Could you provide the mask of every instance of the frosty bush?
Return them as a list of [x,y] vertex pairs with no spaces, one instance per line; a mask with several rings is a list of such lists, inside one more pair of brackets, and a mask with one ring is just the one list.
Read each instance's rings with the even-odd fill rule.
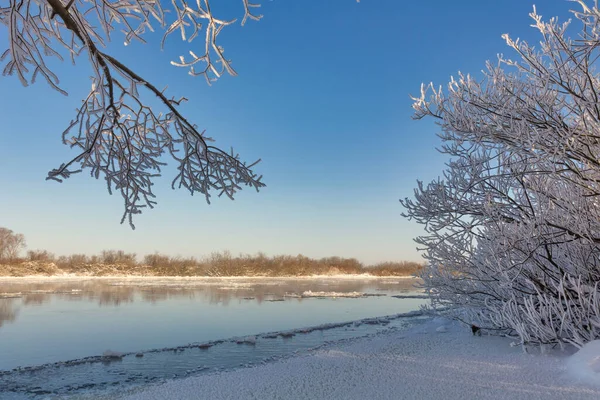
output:
[[[209,0],[164,2],[152,0],[9,0],[0,6],[0,23],[7,28],[8,49],[0,54],[0,61],[6,62],[2,75],[16,75],[25,87],[41,77],[53,88],[64,94],[57,75],[46,65],[49,57],[61,59],[66,55],[74,62],[81,54],[85,54],[93,70],[91,88],[62,137],[64,143],[79,151],[74,158],[49,172],[47,179],[61,181],[86,168],[94,178],[105,178],[109,192],[119,191],[126,202],[122,222],[127,219],[133,229],[132,216],[155,204],[152,188],[154,179],[160,175],[163,156],[168,155],[176,163],[178,172],[171,187],[183,187],[191,193],[202,193],[208,202],[212,190],[232,198],[243,184],[258,189],[264,185],[251,168],[255,165],[242,162],[237,154],[210,145],[211,140],[178,110],[185,98],[175,99],[138,74],[134,69],[105,51],[105,45],[114,35],[115,29],[123,32],[125,45],[134,40],[144,41],[144,34],[157,28],[164,32],[162,45],[171,34],[178,33],[184,41],[192,42],[199,34],[204,40],[200,51],[189,51],[190,57],[181,56],[173,65],[189,68],[190,75],[203,75],[209,83],[224,74],[237,74],[216,39],[223,28],[234,23],[235,19],[225,20],[212,13]],[[246,0],[239,0],[242,25],[249,19],[257,20],[262,17],[252,11],[259,5]],[[144,95],[157,98],[163,109],[148,106]]]
[[25,247],[25,238],[23,234],[19,234],[14,232],[8,228],[0,227],[0,260],[10,260],[15,259],[18,255],[21,249]]
[[442,177],[426,185],[419,181],[414,198],[401,201],[406,210],[405,216],[425,225],[426,234],[416,239],[429,262],[421,275],[435,305],[450,305],[462,310],[458,317],[493,331],[519,335],[523,343],[534,344],[572,343],[578,346],[600,337],[600,210],[599,206],[600,184],[600,125],[599,76],[596,72],[600,41],[600,11],[580,1],[581,10],[572,13],[581,30],[576,39],[569,38],[570,22],[560,23],[556,18],[545,22],[535,9],[530,15],[542,38],[538,48],[504,35],[507,44],[516,52],[518,60],[500,57],[497,64],[488,63],[482,80],[461,74],[449,83],[446,91],[431,85],[423,86],[419,97],[414,99],[415,118],[434,117],[441,127],[442,151],[452,157]]
[[56,258],[55,255],[50,252],[46,250],[30,250],[28,251],[27,252],[27,259],[30,261],[54,262]]
[[114,264],[135,265],[137,261],[136,260],[136,253],[127,253],[121,250],[103,250],[100,255],[100,262],[106,264]]

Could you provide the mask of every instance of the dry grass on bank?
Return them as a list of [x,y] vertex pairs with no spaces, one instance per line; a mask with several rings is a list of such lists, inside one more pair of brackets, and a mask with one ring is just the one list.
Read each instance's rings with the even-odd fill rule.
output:
[[157,253],[144,256],[141,262],[137,261],[136,254],[112,250],[108,250],[93,256],[78,254],[57,257],[46,251],[29,251],[26,258],[7,260],[0,260],[0,276],[19,276],[40,275],[47,276],[69,274],[88,276],[132,275],[137,276],[195,276],[218,277],[253,276],[279,277],[284,276],[332,275],[345,274],[369,274],[377,276],[408,276],[417,274],[424,265],[414,262],[388,262],[366,267],[356,259],[336,257],[313,259],[301,255],[295,256],[280,256],[268,257],[264,254],[232,256],[229,252],[215,253],[204,259],[173,257]]

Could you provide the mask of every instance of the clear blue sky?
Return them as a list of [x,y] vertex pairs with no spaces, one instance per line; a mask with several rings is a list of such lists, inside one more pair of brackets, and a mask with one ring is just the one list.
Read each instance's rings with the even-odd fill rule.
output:
[[[33,86],[23,89],[16,77],[0,77],[0,224],[26,236],[29,249],[45,248],[58,254],[96,253],[104,249],[120,249],[141,254],[157,251],[173,255],[200,256],[227,249],[233,253],[302,254],[312,257],[336,255],[372,263],[388,260],[421,260],[412,238],[422,232],[419,226],[402,218],[398,199],[411,195],[417,179],[428,181],[440,175],[446,158],[437,153],[436,126],[430,121],[412,121],[410,94],[418,94],[421,82],[444,84],[458,71],[477,73],[498,53],[510,54],[500,34],[538,41],[528,15],[534,3],[529,0],[478,1],[470,0],[436,1],[366,0],[261,0],[263,20],[223,30],[221,43],[240,76],[227,76],[211,86],[168,63],[190,47],[173,35],[162,53],[156,36],[149,36],[147,44],[124,47],[118,34],[108,51],[126,60],[131,67],[160,87],[169,84],[169,95],[189,97],[182,111],[226,149],[231,145],[248,161],[263,158],[257,167],[268,186],[259,193],[247,189],[233,202],[223,197],[208,205],[202,197],[170,189],[171,174],[156,183],[159,206],[135,218],[136,231],[119,223],[124,205],[119,195],[108,196],[104,180],[93,180],[84,171],[61,184],[44,180],[47,172],[74,155],[59,139],[89,87],[87,58],[81,56],[75,68],[69,62],[52,64],[69,94],[67,98],[52,90],[41,80]],[[545,16],[570,17],[568,10],[577,5],[563,0],[537,1],[538,12]],[[226,15],[239,14],[241,0],[214,0]],[[8,32],[0,27],[0,52],[6,47]],[[203,45],[201,40],[191,44],[191,50]]]

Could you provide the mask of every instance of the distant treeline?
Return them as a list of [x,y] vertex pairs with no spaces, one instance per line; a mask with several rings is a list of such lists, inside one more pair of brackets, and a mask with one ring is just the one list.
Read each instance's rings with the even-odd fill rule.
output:
[[174,257],[156,253],[144,256],[140,263],[135,253],[113,250],[102,251],[99,255],[88,256],[84,254],[78,254],[57,257],[48,251],[28,251],[26,257],[0,261],[0,276],[51,275],[71,274],[93,276],[125,275],[164,276],[196,276],[219,277],[248,276],[266,276],[270,277],[349,274],[369,274],[377,276],[408,276],[417,274],[424,265],[414,262],[389,262],[366,266],[352,258],[331,257],[319,259],[312,259],[302,255],[294,256],[280,256],[268,257],[264,254],[232,256],[229,252],[215,253],[205,259]]

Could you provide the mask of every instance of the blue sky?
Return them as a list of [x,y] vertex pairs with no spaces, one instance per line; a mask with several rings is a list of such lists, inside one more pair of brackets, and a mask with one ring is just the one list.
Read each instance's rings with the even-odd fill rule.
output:
[[[497,53],[512,54],[500,37],[504,33],[538,42],[528,14],[534,3],[528,0],[479,1],[465,0],[418,2],[387,0],[268,0],[262,2],[263,20],[225,29],[220,40],[240,76],[226,76],[209,87],[203,78],[194,78],[168,63],[179,55],[202,46],[203,42],[183,43],[174,35],[161,53],[157,36],[149,36],[147,44],[124,47],[118,34],[107,51],[125,60],[131,68],[160,87],[169,84],[169,95],[189,97],[189,102],[182,107],[183,113],[225,148],[234,147],[247,161],[264,160],[256,167],[267,185],[260,193],[247,189],[232,202],[226,198],[215,199],[209,207],[203,197],[170,188],[171,173],[155,184],[159,206],[135,218],[136,231],[119,223],[124,205],[119,195],[108,196],[104,181],[91,179],[84,171],[61,184],[44,180],[48,171],[74,155],[59,139],[89,87],[87,59],[81,56],[76,67],[63,63],[51,62],[69,96],[65,98],[42,81],[24,89],[15,77],[0,77],[0,224],[26,236],[29,249],[45,248],[58,254],[96,253],[104,249],[120,249],[144,255],[156,251],[173,255],[200,256],[227,249],[233,253],[302,254],[312,257],[333,256],[354,257],[368,264],[388,260],[421,260],[412,238],[423,231],[417,224],[404,220],[398,199],[411,196],[417,179],[429,181],[441,174],[445,160],[437,151],[436,126],[430,121],[412,121],[410,94],[418,94],[421,82],[445,84],[456,71],[479,73],[487,59],[495,59]],[[545,17],[569,18],[569,9],[577,5],[563,0],[537,1],[538,12]],[[213,0],[227,16],[240,14],[240,0]],[[7,46],[7,29],[0,28],[0,52]]]

